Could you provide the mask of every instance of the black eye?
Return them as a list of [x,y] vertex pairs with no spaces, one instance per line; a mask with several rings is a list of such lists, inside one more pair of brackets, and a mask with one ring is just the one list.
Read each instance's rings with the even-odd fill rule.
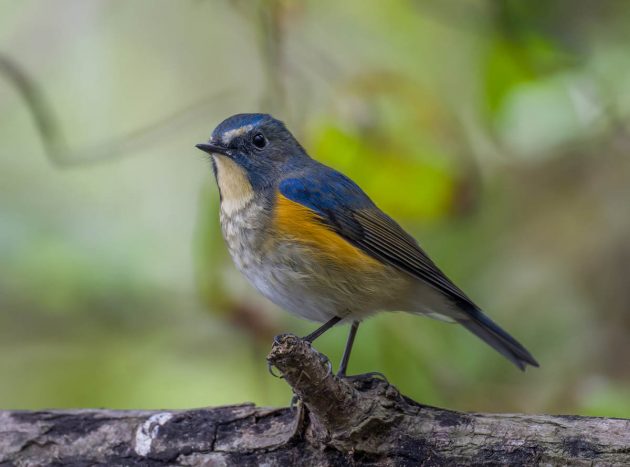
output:
[[266,144],[267,143],[265,137],[260,133],[258,133],[254,135],[253,139],[253,143],[257,148],[262,149]]

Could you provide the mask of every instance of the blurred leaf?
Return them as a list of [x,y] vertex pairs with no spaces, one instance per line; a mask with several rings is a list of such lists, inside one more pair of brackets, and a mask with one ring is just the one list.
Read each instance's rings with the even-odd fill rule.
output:
[[432,220],[443,216],[448,212],[453,201],[453,178],[438,164],[432,164],[426,154],[415,153],[410,150],[404,152],[371,145],[371,139],[355,132],[346,131],[333,123],[319,127],[314,133],[312,144],[312,153],[319,159],[350,175],[367,193],[371,193],[374,199],[383,210],[405,217]]

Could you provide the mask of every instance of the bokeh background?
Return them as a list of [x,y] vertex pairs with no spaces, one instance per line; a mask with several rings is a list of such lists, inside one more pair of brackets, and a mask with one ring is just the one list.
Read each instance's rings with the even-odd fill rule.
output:
[[[382,314],[361,326],[350,368],[350,372],[383,371],[403,392],[424,403],[464,410],[521,411],[630,417],[630,3],[610,0],[531,1],[433,0],[429,1],[327,0],[136,0],[130,3],[101,0],[0,0],[0,408],[56,407],[178,408],[254,401],[263,405],[286,405],[291,397],[286,384],[268,375],[265,360],[274,333],[308,334],[316,325],[292,318],[258,296],[237,272],[226,254],[218,224],[218,196],[206,156],[194,149],[222,119],[234,113],[264,111],[283,119],[312,155],[353,177],[381,207],[414,234],[439,265],[495,319],[528,347],[542,365],[523,374],[463,329],[436,321],[398,314]],[[348,329],[339,327],[318,340],[315,346],[338,364]]]

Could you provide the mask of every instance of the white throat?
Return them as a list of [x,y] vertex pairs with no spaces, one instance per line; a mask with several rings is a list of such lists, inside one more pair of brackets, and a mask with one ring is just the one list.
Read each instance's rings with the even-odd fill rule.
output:
[[250,203],[254,196],[254,191],[243,168],[226,156],[214,153],[212,156],[216,166],[217,172],[216,177],[222,199],[221,204],[221,209],[225,214],[230,215],[235,213],[243,209]]

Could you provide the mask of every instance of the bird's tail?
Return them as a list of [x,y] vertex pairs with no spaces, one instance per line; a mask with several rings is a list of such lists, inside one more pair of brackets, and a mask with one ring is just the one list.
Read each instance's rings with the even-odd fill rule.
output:
[[457,319],[457,322],[461,324],[496,350],[503,355],[522,370],[525,370],[527,364],[538,368],[538,363],[528,351],[516,340],[484,314],[476,308],[468,309],[466,318]]

